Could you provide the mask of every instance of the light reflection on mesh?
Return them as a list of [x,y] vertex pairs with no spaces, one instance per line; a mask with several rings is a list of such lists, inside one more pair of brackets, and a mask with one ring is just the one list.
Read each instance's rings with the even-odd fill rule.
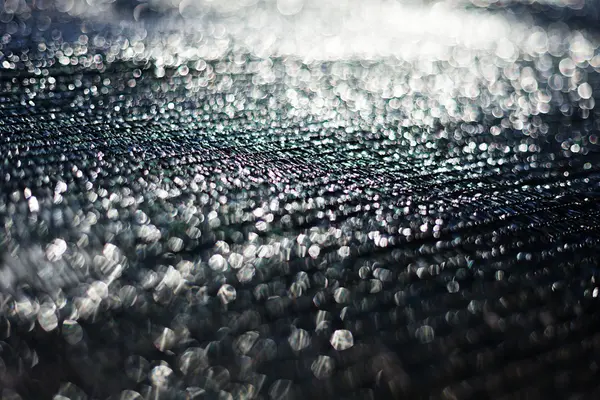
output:
[[199,2],[54,1],[33,3],[9,0],[0,5],[0,216],[3,228],[0,237],[0,385],[4,399],[38,399],[355,398],[596,398],[598,348],[598,187],[600,183],[595,101],[600,61],[593,6],[576,1],[502,4],[495,2],[375,2],[298,0]]

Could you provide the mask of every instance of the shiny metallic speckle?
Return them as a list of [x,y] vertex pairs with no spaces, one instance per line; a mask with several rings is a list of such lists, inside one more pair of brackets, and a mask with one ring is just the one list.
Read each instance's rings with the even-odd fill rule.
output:
[[598,116],[596,108],[600,45],[593,28],[580,28],[565,17],[587,6],[576,2],[557,2],[564,23],[545,18],[543,3],[511,13],[495,2],[473,1],[470,8],[448,3],[272,1],[260,2],[92,2],[55,0],[35,3],[8,1],[1,5],[0,78],[0,215],[2,219],[0,281],[1,384],[15,377],[28,379],[1,392],[4,398],[192,398],[388,398],[477,398],[517,394],[536,399],[545,391],[567,398],[568,387],[595,387],[592,360],[596,354],[598,186]]

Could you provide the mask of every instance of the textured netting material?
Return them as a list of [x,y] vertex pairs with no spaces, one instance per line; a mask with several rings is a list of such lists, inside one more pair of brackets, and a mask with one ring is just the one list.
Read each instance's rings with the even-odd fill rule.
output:
[[600,319],[598,254],[600,217],[600,121],[595,103],[600,84],[600,46],[593,7],[573,1],[522,5],[518,4],[372,1],[145,1],[7,0],[0,7],[0,382],[2,399],[111,400],[168,399],[447,399],[526,398],[594,399],[600,397]]

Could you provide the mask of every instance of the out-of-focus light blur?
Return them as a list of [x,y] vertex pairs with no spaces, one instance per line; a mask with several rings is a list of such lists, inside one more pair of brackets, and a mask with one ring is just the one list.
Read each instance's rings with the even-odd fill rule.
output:
[[598,399],[599,330],[600,116],[595,104],[600,86],[599,6],[585,1],[201,0],[5,0],[0,5],[0,388],[3,399],[337,399],[482,399],[539,398]]

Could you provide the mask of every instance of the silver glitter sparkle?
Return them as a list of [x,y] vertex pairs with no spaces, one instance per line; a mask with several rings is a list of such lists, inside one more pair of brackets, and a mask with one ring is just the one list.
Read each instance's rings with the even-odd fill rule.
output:
[[499,1],[277,0],[135,0],[7,0],[0,4],[0,384],[4,399],[95,399],[504,398],[521,397],[598,398],[595,357],[599,284],[598,260],[600,115],[595,105],[600,83],[600,40],[597,33],[598,5],[580,0]]

